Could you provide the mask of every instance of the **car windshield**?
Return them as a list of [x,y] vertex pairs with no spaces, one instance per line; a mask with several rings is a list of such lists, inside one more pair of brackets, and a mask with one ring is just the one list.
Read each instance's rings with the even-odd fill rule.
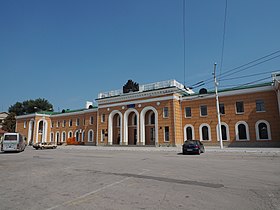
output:
[[5,135],[4,141],[12,141],[17,140],[17,135]]
[[190,145],[194,145],[198,144],[198,141],[195,141],[189,140],[184,142],[186,143],[184,144]]

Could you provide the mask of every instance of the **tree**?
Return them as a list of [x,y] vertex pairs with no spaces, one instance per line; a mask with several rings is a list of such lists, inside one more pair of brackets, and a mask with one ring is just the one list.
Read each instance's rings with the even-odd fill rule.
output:
[[53,105],[48,102],[48,100],[39,98],[38,99],[32,100],[27,100],[22,102],[17,102],[13,105],[9,107],[9,113],[15,113],[17,117],[19,115],[29,114],[42,111],[53,111]]
[[48,100],[39,98],[38,99],[32,100],[28,100],[21,102],[17,102],[13,105],[10,106],[8,110],[9,111],[9,115],[7,117],[4,121],[2,129],[9,132],[15,132],[16,125],[16,121],[15,117],[20,115],[29,114],[42,111],[53,111],[53,105],[48,102]]
[[16,124],[15,113],[9,113],[7,117],[5,119],[3,123],[3,125],[2,129],[8,132],[15,132]]

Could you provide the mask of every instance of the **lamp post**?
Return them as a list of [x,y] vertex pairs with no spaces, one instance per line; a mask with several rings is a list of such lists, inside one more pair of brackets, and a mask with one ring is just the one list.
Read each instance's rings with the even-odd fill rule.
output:
[[217,64],[215,62],[214,65],[214,74],[213,72],[214,78],[215,89],[216,101],[217,116],[218,118],[218,138],[220,142],[220,148],[223,149],[222,133],[221,129],[221,125],[220,112],[219,105],[218,90],[218,83],[216,77],[216,68]]

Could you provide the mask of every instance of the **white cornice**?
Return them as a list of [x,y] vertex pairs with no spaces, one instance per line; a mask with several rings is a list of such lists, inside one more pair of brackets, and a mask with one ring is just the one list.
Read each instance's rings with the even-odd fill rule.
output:
[[[234,90],[222,92],[219,92],[219,97],[223,97],[237,95],[247,94],[261,92],[270,91],[274,90],[273,86],[265,86],[261,87],[249,88],[246,89]],[[182,100],[194,100],[194,99],[198,100],[208,98],[213,98],[215,97],[215,93],[208,93],[210,94],[205,94],[189,96],[182,97]]]
[[121,101],[125,101],[133,99],[138,99],[142,98],[158,96],[175,93],[178,92],[178,88],[174,87],[170,88],[167,88],[159,90],[143,92],[136,92],[128,93],[124,95],[101,99],[96,99],[99,106],[100,105],[110,103],[120,102]]
[[152,102],[159,101],[172,100],[174,99],[177,100],[181,99],[177,96],[171,95],[173,96],[168,96],[156,98],[142,100],[138,100],[123,102],[111,104],[100,105],[99,108],[105,108],[117,106],[123,106],[133,104],[139,104]]
[[50,115],[45,114],[34,113],[30,114],[17,116],[14,118],[19,119],[29,118],[30,116],[30,118],[38,116],[41,117],[46,116],[50,117]]

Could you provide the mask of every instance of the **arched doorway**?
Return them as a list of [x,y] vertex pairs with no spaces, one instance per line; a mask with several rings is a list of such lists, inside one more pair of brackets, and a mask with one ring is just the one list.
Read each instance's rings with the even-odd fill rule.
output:
[[28,138],[28,142],[26,142],[30,145],[34,143],[34,131],[35,123],[33,119],[32,120],[31,119],[29,123]]
[[139,114],[136,109],[131,109],[133,108],[129,109],[124,113],[124,140],[125,144],[132,145],[138,145],[139,143]]
[[122,144],[122,113],[119,111],[115,110],[111,112],[109,116],[108,127],[108,145],[113,145],[111,144],[120,145]]
[[158,115],[157,111],[154,107],[148,106],[150,107],[146,107],[142,110],[140,118],[141,128],[141,143],[144,145],[158,145]]
[[47,121],[43,119],[39,121],[38,120],[37,133],[36,131],[37,135],[36,140],[37,144],[39,142],[46,142],[47,132]]

